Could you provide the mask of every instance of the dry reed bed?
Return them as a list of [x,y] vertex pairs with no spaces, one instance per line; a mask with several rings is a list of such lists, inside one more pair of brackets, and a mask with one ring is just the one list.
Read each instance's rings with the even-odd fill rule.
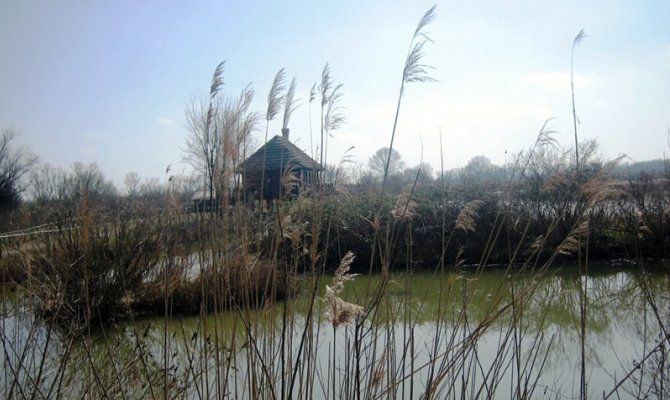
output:
[[[583,275],[588,275],[589,231],[593,208],[614,196],[604,174],[585,175],[577,161],[575,171],[561,171],[546,189],[569,205],[550,216],[540,234],[529,236],[530,219],[516,213],[509,200],[496,209],[486,230],[477,225],[484,206],[477,198],[464,204],[455,217],[446,214],[445,197],[441,197],[439,256],[431,268],[441,275],[448,269],[459,272],[464,262],[463,249],[449,248],[455,236],[478,234],[486,236],[476,261],[476,275],[485,269],[499,243],[507,245],[506,278],[500,281],[476,316],[471,314],[474,284],[456,273],[435,295],[438,305],[427,341],[417,343],[415,334],[421,330],[416,302],[410,289],[416,259],[412,226],[416,213],[417,177],[404,194],[393,198],[386,209],[389,156],[380,188],[362,217],[370,230],[367,271],[378,275],[357,296],[347,297],[346,286],[357,278],[349,272],[355,256],[336,245],[343,234],[326,208],[342,206],[328,203],[321,192],[262,205],[252,212],[238,205],[236,211],[198,220],[189,255],[176,246],[180,233],[174,210],[165,212],[162,224],[152,219],[121,220],[113,224],[94,224],[95,215],[87,205],[85,193],[78,206],[78,230],[64,230],[46,240],[39,255],[25,254],[27,297],[3,298],[3,309],[38,311],[10,324],[2,320],[3,371],[2,390],[6,398],[321,398],[472,398],[533,398],[554,340],[524,323],[542,278],[560,256],[575,254]],[[221,186],[244,154],[255,117],[248,110],[250,93],[247,88],[238,99],[218,103],[224,63],[216,69],[202,115],[191,113],[201,139],[222,135],[219,142],[197,142],[194,147],[222,157],[197,163],[210,191]],[[668,320],[659,309],[655,294],[645,289],[645,298],[657,323],[648,327],[658,332],[658,344],[646,347],[641,361],[659,373],[640,377],[640,388],[663,395]],[[430,40],[425,29],[435,16],[433,7],[423,16],[413,34],[404,64],[395,118],[397,122],[405,91],[414,83],[432,81],[422,58]],[[329,135],[344,121],[338,105],[342,86],[334,84],[326,65],[318,91],[312,91],[321,104],[319,149],[323,155]],[[545,123],[531,149],[516,159],[503,194],[507,199],[521,187],[535,154],[555,144]],[[579,397],[589,398],[585,357],[586,320],[589,312],[587,279],[578,283],[579,330],[581,355]],[[284,92],[283,70],[278,73],[268,99],[267,126],[285,105],[285,123],[294,105]],[[137,321],[135,306],[150,303],[153,310],[162,309],[162,317],[150,326]],[[174,315],[183,307],[199,314],[196,326],[185,327]],[[490,334],[497,338],[497,349],[483,363],[479,346]],[[298,289],[291,281],[302,271],[310,272],[302,280],[301,305],[280,299],[293,297]],[[130,320],[120,336],[108,323],[122,315]],[[631,373],[621,378],[608,396],[616,395],[638,368],[631,363]],[[397,284],[406,289],[406,301],[398,302],[389,292]],[[392,282],[391,267],[403,267],[406,272],[400,282]],[[514,241],[506,240],[509,226],[520,226]],[[397,125],[393,124],[388,152],[392,152]],[[545,314],[533,315],[533,322],[543,326]],[[519,279],[520,273],[532,271],[534,279]],[[333,280],[323,271],[335,269]],[[456,307],[451,300],[455,297],[462,299]]]

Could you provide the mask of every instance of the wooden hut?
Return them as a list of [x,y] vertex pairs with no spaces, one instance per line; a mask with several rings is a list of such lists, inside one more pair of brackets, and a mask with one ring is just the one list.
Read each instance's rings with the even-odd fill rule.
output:
[[212,193],[212,196],[209,195],[209,191],[205,189],[201,189],[196,192],[191,198],[192,204],[192,210],[199,212],[208,212],[213,211],[217,209],[218,202],[218,198],[216,192]]
[[[274,199],[280,197],[285,189],[282,186],[282,177],[288,173],[292,174],[296,185],[292,188],[292,192],[296,193],[305,188],[318,184],[323,169],[320,164],[307,155],[289,140],[289,129],[282,129],[282,135],[275,136],[238,166],[236,172],[242,176],[242,186],[248,198],[253,198],[257,199],[261,197],[261,186],[263,198],[268,199]],[[263,177],[265,182],[261,184]]]

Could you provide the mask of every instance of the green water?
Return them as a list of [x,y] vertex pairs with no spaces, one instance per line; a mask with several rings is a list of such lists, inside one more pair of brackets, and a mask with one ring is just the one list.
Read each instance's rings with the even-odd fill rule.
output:
[[[382,360],[395,370],[382,380],[386,386],[395,382],[394,397],[418,398],[426,391],[425,380],[430,368],[419,368],[437,354],[455,358],[451,351],[465,339],[476,336],[461,366],[452,368],[451,385],[445,383],[436,398],[454,397],[483,398],[488,394],[497,398],[512,398],[521,378],[535,382],[532,398],[576,398],[580,391],[581,351],[580,286],[586,290],[584,343],[587,387],[590,398],[603,398],[658,342],[659,336],[669,321],[670,277],[661,268],[643,274],[640,270],[591,266],[591,274],[583,276],[576,267],[565,267],[543,274],[510,272],[497,269],[482,272],[393,274],[378,305],[362,326],[368,333],[364,340],[363,365]],[[110,327],[92,341],[86,358],[80,350],[69,365],[73,368],[94,364],[103,369],[117,361],[120,367],[138,354],[137,337],[142,337],[158,368],[166,362],[178,371],[188,370],[188,365],[198,364],[201,371],[207,370],[204,359],[226,358],[231,366],[224,376],[230,397],[249,397],[243,388],[248,379],[248,359],[251,347],[245,327],[249,326],[254,335],[258,352],[276,373],[280,375],[280,363],[267,361],[279,358],[280,340],[283,331],[286,354],[295,356],[299,350],[309,306],[311,277],[304,277],[300,294],[290,301],[255,310],[221,312],[215,315],[162,318],[147,318]],[[332,276],[322,277],[313,311],[315,319],[311,351],[313,362],[308,367],[321,380],[306,397],[332,398],[329,380],[334,357],[337,398],[347,398],[346,376],[352,368],[354,324],[342,324],[335,329],[325,317],[324,286],[331,283]],[[618,398],[635,398],[642,392],[653,398],[661,378],[650,373],[659,357],[653,356],[645,366],[619,387]],[[30,318],[26,307],[5,308],[3,321],[4,339],[20,350],[26,339]],[[342,298],[352,303],[369,306],[381,278],[377,276],[360,276],[346,283]],[[192,374],[191,384],[188,372],[176,373],[187,387],[182,394],[188,397],[202,397],[203,392],[192,387],[215,387],[215,373]],[[63,348],[66,337],[50,338],[56,349]],[[4,364],[5,388],[10,377],[6,359]],[[411,343],[413,357],[401,357]],[[415,368],[411,384],[405,377]],[[132,397],[145,392],[128,389]],[[44,332],[40,332],[38,343],[44,343]],[[493,369],[497,378],[487,377]],[[299,381],[305,372],[296,373]]]

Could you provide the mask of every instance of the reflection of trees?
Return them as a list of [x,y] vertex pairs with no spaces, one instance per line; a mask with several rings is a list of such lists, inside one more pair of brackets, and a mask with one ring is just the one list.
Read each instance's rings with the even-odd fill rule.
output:
[[[423,358],[433,342],[438,339],[438,349],[450,345],[446,338],[453,332],[468,334],[492,313],[514,300],[516,315],[510,308],[491,324],[476,346],[486,349],[497,346],[514,346],[509,342],[501,345],[499,341],[512,327],[518,331],[522,358],[550,351],[545,367],[559,380],[568,378],[559,372],[572,364],[579,349],[579,286],[582,278],[576,268],[564,268],[543,276],[528,272],[493,270],[482,272],[396,274],[392,278],[377,314],[369,320],[372,328],[379,328],[378,336],[366,338],[366,345],[401,349],[405,343],[404,324],[417,322],[416,347]],[[670,320],[667,296],[670,278],[662,273],[645,274],[626,271],[600,269],[588,276],[587,346],[590,368],[600,366],[607,371],[614,368],[626,370],[633,366],[629,352],[641,348],[646,335],[647,351],[658,337],[659,328],[641,288],[641,281],[660,312],[663,321]],[[241,314],[252,327],[262,353],[266,349],[277,349],[282,325],[282,312],[285,305],[289,313],[287,331],[294,340],[290,346],[295,347],[304,327],[308,296],[300,296],[292,300],[263,308],[196,317],[173,317],[168,322],[168,365],[176,385],[184,385],[194,375],[215,373],[204,368],[227,358],[240,371],[246,369],[249,345]],[[147,369],[149,379],[158,378],[164,358],[163,318],[150,318],[112,328],[86,342],[86,346],[74,345],[68,374],[74,374],[77,365],[95,365],[100,379],[111,383],[119,371],[130,366],[139,371]],[[343,295],[344,300],[367,305],[368,287],[374,287],[376,277],[360,276],[348,284]],[[333,332],[324,323],[317,334],[324,350],[317,346],[314,350],[319,364]],[[611,341],[614,337],[630,339],[634,348],[616,349]],[[148,376],[123,376],[128,387],[138,387]],[[649,388],[654,384],[653,375],[646,375],[641,381]],[[485,366],[495,354],[480,353],[481,361]],[[612,364],[617,351],[621,351],[620,365]],[[439,318],[442,333],[439,339],[436,326]],[[53,353],[54,360],[62,356],[63,350]],[[322,301],[317,301],[316,311],[319,316]],[[468,323],[458,322],[464,314]],[[348,328],[341,331],[345,335],[352,330]],[[503,357],[513,357],[512,350]],[[147,363],[148,367],[140,366],[137,362]],[[79,390],[74,385],[72,394]],[[650,357],[650,363],[659,361]],[[519,316],[518,324],[513,318]]]

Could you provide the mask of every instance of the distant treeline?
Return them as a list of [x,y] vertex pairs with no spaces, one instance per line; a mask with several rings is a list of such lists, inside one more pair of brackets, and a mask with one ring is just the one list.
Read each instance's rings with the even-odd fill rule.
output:
[[[587,251],[590,259],[667,257],[670,220],[670,179],[665,160],[638,162],[606,161],[599,158],[595,141],[581,143],[580,153],[583,159],[576,169],[571,154],[553,146],[540,146],[527,156],[521,153],[505,165],[496,165],[484,156],[474,157],[465,167],[438,172],[427,163],[407,168],[397,150],[392,151],[384,197],[380,201],[380,190],[388,149],[381,149],[372,156],[366,166],[345,163],[327,168],[326,179],[338,190],[320,203],[330,223],[323,225],[321,243],[328,243],[327,256],[335,261],[352,249],[357,255],[356,268],[362,268],[369,264],[380,203],[385,214],[397,218],[395,235],[405,235],[407,240],[388,242],[404,244],[388,250],[397,264],[429,269],[457,264],[499,264],[526,261],[524,257],[531,254],[539,260],[551,256],[585,215],[588,223],[588,248],[560,252],[559,259],[577,259],[580,251]],[[76,164],[67,170],[47,166],[30,166],[22,176],[21,196],[4,206],[3,230],[7,231],[80,218],[82,206],[94,213],[105,215],[159,214],[165,212],[186,214],[191,212],[192,195],[203,187],[202,177],[170,175],[168,170],[165,178],[142,179],[135,173],[128,173],[123,188],[116,188],[95,164]],[[279,207],[266,207],[271,213],[281,210],[308,225],[312,216],[309,212],[303,217],[295,211],[309,201],[309,196],[281,198]],[[466,229],[457,229],[457,221],[468,208],[472,222]],[[180,232],[183,243],[192,243],[199,239],[185,226]],[[222,212],[233,213],[240,207],[259,208],[258,203],[250,202]],[[258,242],[255,249],[261,254],[274,250]]]

